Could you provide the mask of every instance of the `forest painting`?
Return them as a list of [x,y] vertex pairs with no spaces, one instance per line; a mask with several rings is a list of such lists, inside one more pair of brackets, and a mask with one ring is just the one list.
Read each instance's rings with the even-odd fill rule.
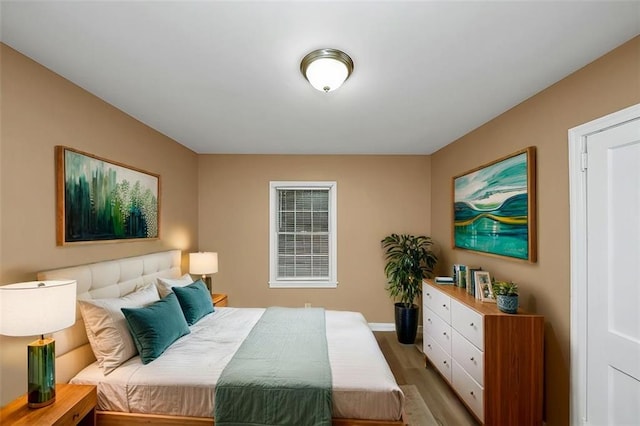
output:
[[113,240],[155,239],[159,236],[159,176],[150,173],[65,147],[56,147],[58,206],[57,217],[58,235],[58,245],[81,242],[93,242]]
[[453,178],[454,217],[453,224],[453,247],[530,261],[536,261],[535,180],[535,147],[530,147]]

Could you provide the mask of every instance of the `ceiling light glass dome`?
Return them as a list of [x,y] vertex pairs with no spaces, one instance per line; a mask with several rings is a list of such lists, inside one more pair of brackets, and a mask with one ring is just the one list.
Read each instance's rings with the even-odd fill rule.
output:
[[329,92],[335,90],[341,86],[349,77],[353,71],[354,67],[352,59],[345,53],[336,49],[318,49],[306,55],[303,59],[300,66],[301,72],[314,88],[320,91]]

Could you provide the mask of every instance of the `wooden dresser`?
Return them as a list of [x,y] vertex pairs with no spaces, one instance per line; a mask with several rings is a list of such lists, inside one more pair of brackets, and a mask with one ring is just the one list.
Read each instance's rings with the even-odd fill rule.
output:
[[521,311],[513,315],[501,313],[495,304],[482,302],[467,294],[465,290],[451,285],[438,285],[426,279],[423,283],[423,297],[424,353],[428,361],[431,362],[480,422],[487,425],[542,425],[544,358],[544,318],[539,315],[531,315]]

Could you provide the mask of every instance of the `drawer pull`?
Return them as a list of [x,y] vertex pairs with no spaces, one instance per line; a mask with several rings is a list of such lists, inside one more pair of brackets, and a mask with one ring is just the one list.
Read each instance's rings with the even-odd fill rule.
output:
[[474,327],[474,323],[473,322],[469,324],[471,325],[469,326]]
[[431,297],[431,294],[430,293],[426,293],[427,296],[430,297]]
[[446,309],[447,308],[446,304],[443,304],[442,307]]
[[431,322],[431,318],[427,318],[427,320],[430,324]]
[[73,416],[72,415],[74,421],[78,419],[79,417],[79,413],[74,413]]
[[470,395],[474,397],[475,397],[475,395],[473,391],[470,391]]
[[448,334],[445,332],[443,332],[443,335],[445,336]]
[[442,362],[444,363],[442,364],[445,364],[446,366],[447,362],[446,360]]
[[427,344],[427,347],[431,349],[432,348],[431,344]]
[[470,361],[474,362],[472,361],[475,361],[474,357],[472,357],[471,356]]

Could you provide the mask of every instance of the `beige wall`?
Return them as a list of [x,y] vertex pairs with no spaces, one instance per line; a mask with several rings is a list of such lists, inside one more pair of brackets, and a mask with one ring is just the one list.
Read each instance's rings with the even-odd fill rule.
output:
[[[546,316],[546,416],[549,426],[568,424],[569,400],[569,249],[567,129],[640,101],[640,38],[635,39],[434,154],[430,156],[261,156],[197,155],[5,46],[1,45],[0,154],[0,284],[33,279],[39,270],[175,248],[218,251],[221,271],[214,276],[214,290],[229,293],[231,306],[301,305],[306,302],[331,308],[363,311],[369,322],[392,322],[392,304],[386,292],[380,239],[392,232],[430,233],[442,247],[440,271],[447,274],[452,263],[480,264],[499,278],[514,279],[520,284],[523,305],[528,309]],[[55,247],[53,146],[59,143],[161,174],[162,178],[161,241]],[[530,145],[538,147],[538,263],[527,264],[450,249],[452,176]],[[272,180],[336,180],[338,184],[338,289],[313,290],[268,289],[268,182]],[[0,337],[0,406],[25,390],[25,339]]]
[[546,418],[549,426],[569,424],[570,313],[569,191],[568,184],[568,129],[602,116],[640,102],[640,36],[629,42],[439,151],[432,156],[432,222],[433,236],[444,245],[450,244],[452,207],[451,194],[451,177],[528,146],[537,146],[538,220],[538,262],[533,264],[507,260],[447,248],[443,253],[442,272],[448,272],[453,263],[480,265],[498,278],[515,280],[520,285],[522,302],[525,308],[546,316],[546,357],[545,390]]
[[[197,189],[198,183],[196,154],[139,122],[8,47],[0,43],[1,77],[0,190],[2,195],[0,207],[0,285],[22,281],[36,280],[36,271],[176,248],[188,251],[197,249]],[[153,242],[106,243],[64,247],[56,247],[54,145],[65,145],[116,161],[135,166],[161,175],[161,239]],[[0,337],[0,406],[26,391],[26,345],[31,339]]]
[[[305,302],[331,309],[357,310],[363,313],[369,322],[393,322],[393,304],[385,289],[384,263],[380,240],[391,232],[430,234],[430,156],[282,156],[238,155],[200,155],[199,160],[200,186],[199,204],[199,238],[201,250],[217,251],[219,255],[219,272],[213,276],[214,291],[228,293],[230,305],[243,307],[276,305],[287,306],[303,306]],[[337,181],[338,271],[338,289],[269,289],[269,182],[273,180],[316,180]]]

